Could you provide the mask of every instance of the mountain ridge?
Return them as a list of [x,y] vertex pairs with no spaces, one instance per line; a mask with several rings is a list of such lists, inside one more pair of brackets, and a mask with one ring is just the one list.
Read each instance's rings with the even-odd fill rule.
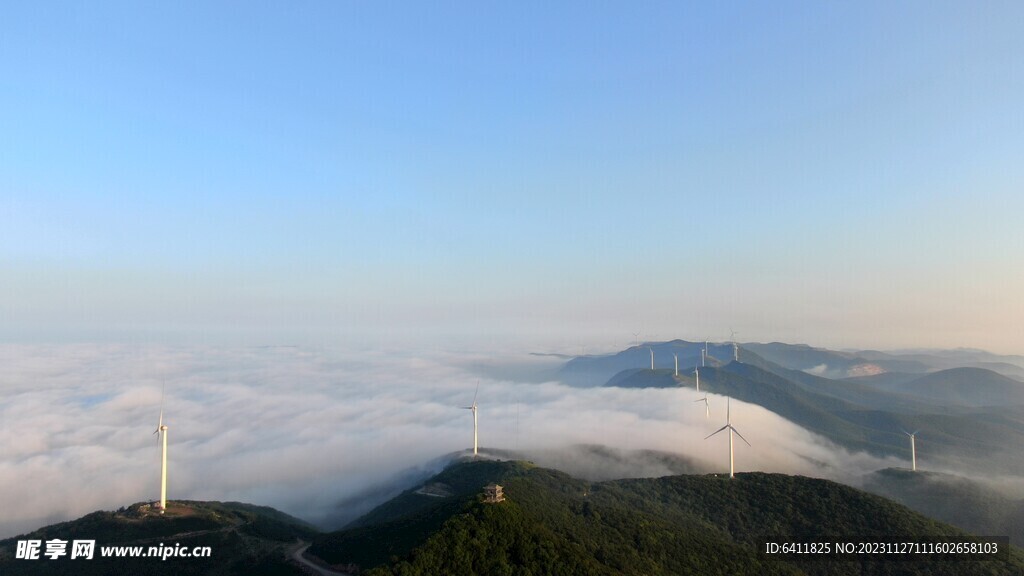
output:
[[[370,576],[450,573],[469,574],[877,574],[1015,574],[1024,569],[1024,556],[1014,547],[1005,563],[882,562],[862,560],[831,560],[792,562],[766,558],[757,551],[766,542],[933,539],[973,539],[968,533],[925,517],[887,499],[825,480],[777,474],[743,473],[732,479],[715,475],[688,475],[591,483],[523,462],[470,461],[455,464],[430,481],[450,484],[462,476],[462,491],[404,514],[394,505],[367,525],[322,536],[310,550],[331,563],[348,562],[358,555],[363,572]],[[480,490],[490,481],[504,485],[506,501],[491,505],[480,500]],[[403,532],[384,549],[375,528]]]

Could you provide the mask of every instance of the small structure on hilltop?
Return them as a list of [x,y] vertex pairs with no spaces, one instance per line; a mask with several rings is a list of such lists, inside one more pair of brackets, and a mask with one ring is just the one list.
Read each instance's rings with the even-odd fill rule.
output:
[[484,487],[484,503],[496,503],[504,501],[503,489],[502,486],[493,483]]

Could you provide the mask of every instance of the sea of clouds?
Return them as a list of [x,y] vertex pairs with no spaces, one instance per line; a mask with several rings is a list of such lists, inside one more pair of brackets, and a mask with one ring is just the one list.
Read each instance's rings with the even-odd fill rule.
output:
[[[729,470],[726,433],[704,439],[725,423],[726,398],[710,394],[710,419],[694,389],[572,388],[553,380],[562,358],[507,351],[499,353],[392,350],[344,350],[302,346],[239,347],[103,344],[2,344],[0,352],[0,537],[8,537],[51,523],[159,498],[160,449],[155,435],[164,385],[164,422],[168,427],[168,499],[242,501],[274,507],[327,528],[336,528],[439,469],[451,455],[472,447],[472,416],[467,409],[479,384],[479,432],[482,451],[504,456],[513,450],[540,463],[593,479]],[[903,462],[849,452],[757,406],[732,401],[732,422],[752,446],[737,439],[736,464],[739,471],[760,470],[831,478],[856,484],[864,473]],[[649,451],[680,455],[686,466],[672,465]],[[608,446],[605,451],[578,447]]]

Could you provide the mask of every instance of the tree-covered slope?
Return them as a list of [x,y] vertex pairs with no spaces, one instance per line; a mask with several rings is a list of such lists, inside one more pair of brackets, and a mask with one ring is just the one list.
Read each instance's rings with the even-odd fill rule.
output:
[[986,534],[1006,536],[1017,546],[1024,546],[1024,500],[1019,495],[1013,496],[969,478],[943,473],[923,471],[914,472],[904,469],[883,469],[866,477],[865,489],[891,499],[928,516],[978,534]]
[[[172,574],[176,576],[201,575],[238,575],[303,574],[297,567],[286,561],[286,550],[300,538],[311,541],[318,531],[304,522],[271,508],[234,502],[171,501],[163,516],[147,504],[138,504],[116,511],[97,511],[79,519],[49,526],[0,542],[0,574],[9,575],[62,574],[87,575],[122,574],[143,575]],[[176,548],[210,547],[210,557],[103,557],[101,550],[107,547],[140,548],[144,556],[151,547]],[[42,556],[38,560],[15,559],[17,542],[37,539],[42,542],[41,553],[46,551],[45,541],[60,540],[68,542],[66,555],[55,560]],[[93,559],[69,558],[73,540],[92,540],[96,542]]]
[[652,370],[648,368],[641,369],[632,369],[624,370],[615,375],[607,382],[606,386],[611,386],[625,388],[667,387],[676,387],[681,385],[682,381],[682,377],[676,378],[672,369],[660,369]]
[[[333,533],[320,539],[312,550],[330,563],[355,562],[372,575],[468,574],[823,574],[1024,574],[1024,557],[1015,549],[1007,561],[963,562],[884,561],[855,559],[792,562],[767,557],[760,552],[765,542],[922,541],[928,539],[969,539],[969,534],[927,518],[883,498],[827,481],[762,473],[739,474],[735,480],[713,476],[684,476],[591,483],[578,480],[556,471],[514,463],[471,462],[454,465],[436,480],[449,485],[461,475],[473,479],[447,497],[400,515],[400,506],[391,505],[376,516],[383,522]],[[479,496],[483,484],[496,481],[504,486],[507,501],[495,504],[483,503]],[[403,542],[385,551],[380,544],[383,539]]]

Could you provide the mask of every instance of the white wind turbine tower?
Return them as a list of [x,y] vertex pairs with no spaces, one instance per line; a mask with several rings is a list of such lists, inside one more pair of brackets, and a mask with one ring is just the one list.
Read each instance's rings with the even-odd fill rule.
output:
[[158,423],[158,427],[153,434],[158,435],[158,442],[162,441],[161,487],[160,494],[160,502],[159,507],[162,515],[166,507],[167,464],[167,433],[168,427],[162,423],[164,396],[164,392],[162,388],[160,413]]
[[675,376],[677,377],[679,376],[678,361],[678,357],[677,353],[673,353],[675,368]]
[[731,417],[729,405],[729,400],[727,397],[727,424],[704,439],[707,439],[724,430],[729,430],[729,442],[730,478],[734,478],[734,446],[733,433],[734,433],[750,446],[750,444],[731,424]]
[[702,351],[701,360],[701,367],[705,367],[706,363],[706,358],[708,354],[708,341],[706,338],[705,343],[705,345]]
[[734,361],[739,362],[738,351],[738,345],[735,339],[737,333],[730,329],[730,339],[732,342],[734,354]]
[[695,401],[695,403],[697,403],[701,402],[705,403],[706,409],[706,419],[709,419],[709,407],[707,395],[704,397]]
[[920,430],[916,430],[913,432],[908,432],[904,430],[903,432],[910,438],[910,442],[912,457],[912,471],[916,471],[916,448],[915,443],[916,433]]
[[634,346],[638,346],[638,339],[640,332],[635,332],[637,333],[632,333],[634,336]]
[[694,372],[696,384],[696,389],[699,393],[699,371],[697,367],[695,367]]
[[478,429],[477,404],[476,402],[479,389],[479,382],[478,382],[472,405],[467,407],[463,407],[463,409],[468,409],[472,411],[473,419],[473,454],[475,458],[478,454]]
[[652,372],[655,368],[654,367],[654,352],[652,347],[649,347],[650,354],[651,368]]

